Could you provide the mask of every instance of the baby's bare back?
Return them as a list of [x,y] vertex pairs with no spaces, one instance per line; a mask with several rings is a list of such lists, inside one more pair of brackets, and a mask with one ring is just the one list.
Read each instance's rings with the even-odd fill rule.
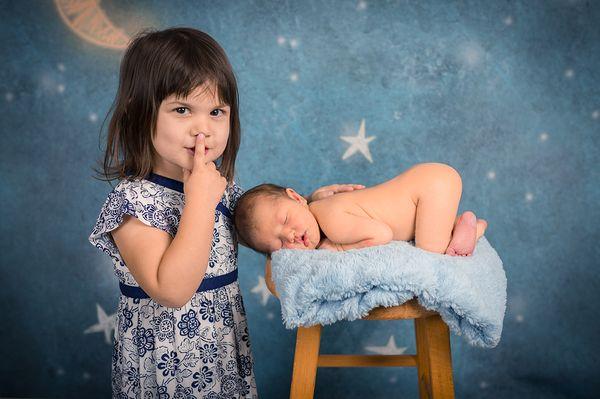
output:
[[[319,201],[319,212],[344,211],[356,216],[371,218],[387,224],[393,231],[393,240],[409,240],[414,239],[416,210],[416,205],[413,200],[414,184],[405,173],[378,185],[360,190],[338,194]],[[345,224],[341,218],[336,220],[329,220],[328,223],[336,223]],[[327,230],[325,226],[321,225],[322,230]]]

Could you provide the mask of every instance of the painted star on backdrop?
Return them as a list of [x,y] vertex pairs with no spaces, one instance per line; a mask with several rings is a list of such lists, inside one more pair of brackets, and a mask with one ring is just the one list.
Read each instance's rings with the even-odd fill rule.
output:
[[369,148],[368,144],[377,137],[373,136],[366,137],[365,128],[365,119],[362,119],[359,130],[357,136],[340,136],[340,140],[341,139],[351,144],[351,145],[342,156],[342,160],[344,160],[355,154],[359,150],[367,160],[372,163],[373,162],[371,154]]
[[104,332],[105,340],[107,344],[111,344],[111,332],[115,329],[116,319],[116,314],[108,315],[106,313],[100,305],[96,303],[97,311],[98,323],[87,328],[84,332],[84,334],[99,332]]
[[251,289],[251,293],[256,293],[261,295],[261,303],[264,307],[268,301],[268,300],[271,295],[270,291],[269,291],[264,278],[263,276],[258,276],[259,281],[257,285]]
[[393,335],[391,335],[388,342],[385,346],[365,346],[365,350],[378,354],[383,355],[401,355],[406,351],[407,347],[397,347],[395,340]]

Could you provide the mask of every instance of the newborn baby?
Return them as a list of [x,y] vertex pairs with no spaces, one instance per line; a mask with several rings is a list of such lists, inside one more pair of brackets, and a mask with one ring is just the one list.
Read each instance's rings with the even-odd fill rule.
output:
[[240,243],[264,254],[269,254],[282,248],[345,250],[385,244],[393,240],[415,240],[415,246],[431,252],[468,256],[474,249],[476,241],[484,233],[487,223],[483,220],[477,221],[473,212],[466,212],[460,217],[456,217],[462,190],[462,182],[459,173],[448,165],[436,163],[425,163],[416,165],[390,180],[372,187],[334,195],[309,203],[293,189],[269,184],[263,184],[250,189],[241,196],[236,207],[234,221]]

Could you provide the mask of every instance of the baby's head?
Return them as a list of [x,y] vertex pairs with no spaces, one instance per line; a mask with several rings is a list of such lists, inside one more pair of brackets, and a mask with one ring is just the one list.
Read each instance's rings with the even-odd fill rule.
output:
[[320,240],[320,230],[316,220],[309,208],[306,199],[291,188],[286,188],[272,184],[262,184],[245,192],[238,201],[235,210],[234,221],[240,243],[264,254],[269,254],[282,248],[299,249],[315,249]]

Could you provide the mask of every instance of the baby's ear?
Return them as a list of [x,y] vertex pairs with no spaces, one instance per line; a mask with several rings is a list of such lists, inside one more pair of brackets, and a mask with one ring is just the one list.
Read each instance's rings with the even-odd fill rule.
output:
[[292,199],[296,201],[300,201],[305,200],[304,197],[303,197],[294,190],[291,188],[286,188],[286,193],[289,198]]

